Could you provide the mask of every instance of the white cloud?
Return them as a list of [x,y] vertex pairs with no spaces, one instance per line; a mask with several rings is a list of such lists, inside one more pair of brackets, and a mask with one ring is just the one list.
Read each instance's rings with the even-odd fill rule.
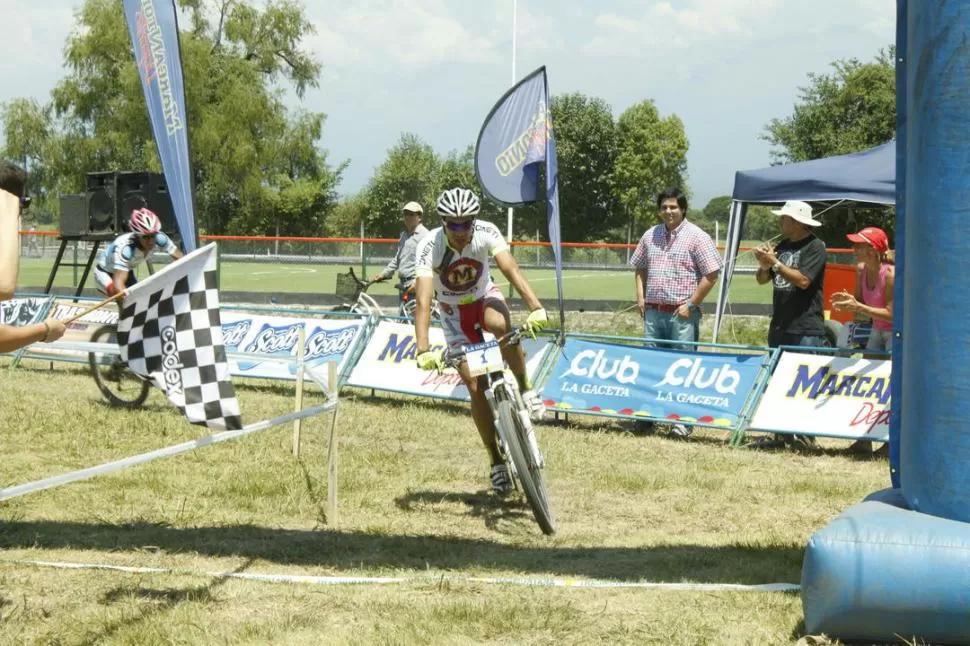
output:
[[326,66],[345,67],[361,64],[372,66],[390,65],[412,70],[447,62],[472,63],[493,62],[497,57],[494,42],[450,13],[443,0],[379,0],[370,2],[342,3],[308,7],[309,17],[316,24],[317,34],[308,41],[308,45]]

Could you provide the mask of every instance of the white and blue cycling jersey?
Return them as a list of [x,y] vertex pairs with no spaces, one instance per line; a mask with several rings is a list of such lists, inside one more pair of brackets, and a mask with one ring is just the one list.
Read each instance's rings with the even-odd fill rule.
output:
[[134,233],[123,234],[110,243],[99,255],[96,268],[110,275],[119,269],[130,272],[145,261],[147,257],[157,249],[160,249],[171,256],[179,249],[172,240],[163,232],[159,232],[154,235],[155,245],[146,252],[139,246],[138,241],[140,234]]

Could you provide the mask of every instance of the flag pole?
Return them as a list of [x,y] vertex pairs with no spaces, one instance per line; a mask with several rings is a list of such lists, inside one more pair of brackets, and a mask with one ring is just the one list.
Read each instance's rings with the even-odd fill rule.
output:
[[109,303],[117,300],[123,296],[126,292],[124,291],[120,291],[112,296],[101,301],[72,316],[65,320],[61,321],[65,326],[88,314],[100,308]]
[[[512,42],[512,85],[514,86],[516,82],[516,42],[517,20],[517,0],[513,0]],[[514,209],[510,206],[507,211],[507,240],[510,246],[510,251],[515,251],[511,245],[513,236],[513,219]],[[513,287],[510,281],[509,286],[509,297],[511,298],[513,294]]]

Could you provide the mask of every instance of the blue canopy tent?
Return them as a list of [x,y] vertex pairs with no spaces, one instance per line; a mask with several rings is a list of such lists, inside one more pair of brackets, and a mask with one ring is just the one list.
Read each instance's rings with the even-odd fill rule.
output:
[[735,266],[748,204],[776,204],[791,200],[813,202],[850,201],[867,204],[895,205],[895,193],[896,143],[891,142],[860,152],[736,173],[724,255],[724,266],[719,288],[713,335],[713,342],[717,341],[719,331]]

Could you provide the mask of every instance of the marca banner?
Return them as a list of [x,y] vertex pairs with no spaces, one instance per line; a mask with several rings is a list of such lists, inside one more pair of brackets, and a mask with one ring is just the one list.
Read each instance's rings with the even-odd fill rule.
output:
[[193,194],[193,186],[188,144],[187,119],[175,0],[123,0],[123,5],[163,171],[186,253],[197,248]]
[[[439,376],[435,371],[421,371],[415,363],[416,349],[413,325],[394,321],[381,321],[373,332],[351,374],[348,385],[438,398],[470,401],[470,397],[458,374],[450,370]],[[535,340],[525,338],[522,342],[526,356],[527,368],[530,378],[535,376],[550,343],[545,339]],[[438,327],[430,327],[429,334],[431,349],[443,349],[445,344],[443,331]],[[493,338],[486,334],[486,338]]]
[[494,200],[504,205],[513,206],[536,202],[539,197],[539,169],[542,163],[546,164],[545,182],[549,236],[555,262],[561,325],[564,320],[562,281],[561,235],[558,190],[558,169],[555,137],[551,122],[548,81],[544,65],[528,75],[505,94],[497,103],[485,119],[476,144],[475,161],[476,175],[484,192]]
[[751,423],[751,430],[760,430],[856,439],[863,438],[881,441],[888,440],[891,393],[890,389],[891,361],[845,358],[784,352],[781,356]]
[[721,427],[736,427],[743,407],[754,387],[765,356],[691,352],[621,345],[567,338],[563,351],[543,389],[543,398],[550,409],[565,412],[662,419]]
[[[227,351],[244,353],[295,357],[298,353],[298,335],[301,328],[305,330],[304,359],[305,365],[311,368],[335,360],[338,364],[338,373],[343,371],[361,335],[364,325],[364,318],[330,319],[309,319],[280,316],[265,316],[236,311],[223,311],[222,316],[223,337]],[[259,361],[248,359],[235,359],[230,356],[230,368],[233,376],[239,376],[291,380],[296,379],[296,364],[273,361]],[[321,370],[321,376],[326,379],[326,372]]]
[[[68,324],[64,336],[56,342],[30,345],[27,351],[27,356],[36,357],[47,357],[63,359],[70,358],[87,360],[88,356],[85,352],[60,348],[59,344],[90,341],[94,332],[105,324],[116,328],[118,321],[118,307],[112,303],[86,314],[79,319]],[[98,301],[99,299],[74,300],[65,298],[58,298],[53,301],[48,317],[60,320],[65,320],[79,313]]]

